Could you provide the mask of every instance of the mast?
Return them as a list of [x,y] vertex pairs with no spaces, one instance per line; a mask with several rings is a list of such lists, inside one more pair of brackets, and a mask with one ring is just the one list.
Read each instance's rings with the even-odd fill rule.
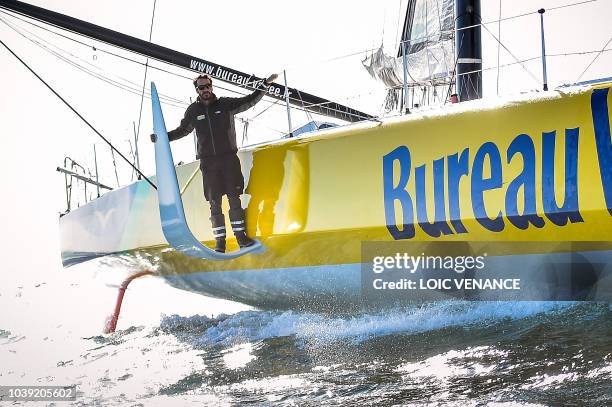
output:
[[480,0],[456,0],[456,34],[455,38],[457,58],[456,87],[458,96],[460,101],[464,101],[482,98],[482,58]]
[[[219,80],[252,90],[259,88],[265,79],[245,73],[202,59],[152,43],[75,18],[15,0],[0,0],[0,7],[63,29],[118,47],[170,64],[200,73],[204,73]],[[278,84],[273,84],[268,88],[267,96],[284,100],[286,89],[290,98],[290,103],[315,113],[351,122],[375,118],[368,114],[314,95]]]

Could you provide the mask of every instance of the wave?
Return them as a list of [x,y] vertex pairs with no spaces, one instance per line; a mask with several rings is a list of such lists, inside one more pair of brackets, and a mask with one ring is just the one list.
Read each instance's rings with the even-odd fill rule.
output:
[[197,347],[217,346],[227,346],[279,337],[294,336],[298,339],[321,343],[350,340],[356,344],[376,337],[398,334],[414,334],[460,326],[488,326],[506,320],[515,320],[562,311],[576,304],[568,302],[465,302],[449,301],[421,305],[416,308],[400,308],[374,314],[365,314],[347,317],[335,317],[310,313],[262,311],[245,311],[230,315],[223,314],[213,318],[199,315],[184,317],[176,315],[164,316],[160,324],[160,330],[175,335]]

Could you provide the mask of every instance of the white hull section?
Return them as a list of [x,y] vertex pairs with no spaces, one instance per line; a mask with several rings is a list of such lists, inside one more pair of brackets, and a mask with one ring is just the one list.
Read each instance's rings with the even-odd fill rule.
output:
[[[401,290],[378,290],[374,296],[364,291],[364,284],[371,284],[372,279],[367,275],[369,264],[362,273],[362,263],[351,264],[267,269],[208,272],[195,272],[163,276],[174,287],[211,296],[241,302],[261,309],[296,309],[308,311],[351,311],[389,308],[393,306],[458,298],[476,300],[576,300],[609,301],[612,296],[612,251],[597,251],[599,252],[536,254],[490,257],[486,273],[468,272],[455,275],[455,279],[520,279],[520,290],[465,290],[442,291],[435,289]],[[431,270],[418,271],[414,276],[415,280],[434,278]],[[580,263],[576,265],[576,256],[580,256]]]

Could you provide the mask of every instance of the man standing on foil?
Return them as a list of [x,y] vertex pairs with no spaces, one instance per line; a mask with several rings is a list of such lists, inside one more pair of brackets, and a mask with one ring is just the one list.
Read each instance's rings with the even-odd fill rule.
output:
[[[196,130],[197,142],[197,156],[200,160],[200,167],[203,177],[204,197],[210,203],[212,231],[216,241],[215,251],[223,253],[226,249],[226,235],[225,220],[221,206],[223,195],[227,195],[230,207],[229,216],[232,228],[240,248],[253,245],[254,241],[247,236],[244,211],[241,205],[240,197],[244,189],[244,181],[237,153],[237,149],[234,116],[254,106],[265,95],[265,89],[258,89],[251,94],[240,98],[218,97],[213,93],[212,80],[208,75],[200,75],[193,82],[198,94],[197,100],[188,107],[179,126],[168,133],[169,140],[173,141],[181,138]],[[264,82],[262,87],[267,88],[278,76],[273,73]]]

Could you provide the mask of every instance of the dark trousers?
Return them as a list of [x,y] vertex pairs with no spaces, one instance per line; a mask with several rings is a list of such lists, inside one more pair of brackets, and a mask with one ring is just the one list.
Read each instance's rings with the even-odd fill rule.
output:
[[223,156],[203,158],[200,163],[200,167],[203,174],[203,180],[204,194],[207,201],[209,201],[212,216],[218,215],[222,214],[221,204],[223,195],[227,195],[230,207],[230,212],[234,211],[241,210],[241,203],[239,197],[243,192],[244,188],[244,181],[238,157],[234,154],[228,154]]
[[[217,197],[213,197],[209,200],[211,215],[214,216],[222,214],[222,209],[221,205],[222,201],[222,195]],[[240,209],[242,209],[241,203],[240,199],[238,195],[228,195],[228,199],[230,207],[230,211]]]

